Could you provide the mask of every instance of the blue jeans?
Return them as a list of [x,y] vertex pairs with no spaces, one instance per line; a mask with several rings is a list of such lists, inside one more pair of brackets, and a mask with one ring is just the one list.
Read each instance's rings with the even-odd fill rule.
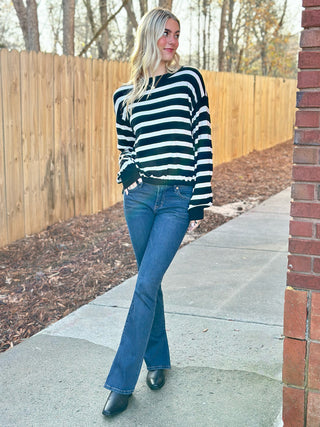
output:
[[161,286],[162,279],[177,251],[189,224],[188,207],[193,188],[192,186],[181,185],[168,186],[151,184],[143,182],[124,195],[124,210],[127,223],[138,266],[138,274],[134,293],[127,317],[119,346],[104,387],[113,391],[124,394],[131,394],[134,390],[144,359],[148,370],[163,369],[170,369],[170,357],[165,325],[164,307]]

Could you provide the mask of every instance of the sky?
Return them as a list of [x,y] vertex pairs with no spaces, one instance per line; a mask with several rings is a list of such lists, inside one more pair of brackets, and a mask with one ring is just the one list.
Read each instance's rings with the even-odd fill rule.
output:
[[301,31],[301,14],[303,9],[302,6],[302,0],[288,0],[288,24],[289,28],[292,33],[297,33]]

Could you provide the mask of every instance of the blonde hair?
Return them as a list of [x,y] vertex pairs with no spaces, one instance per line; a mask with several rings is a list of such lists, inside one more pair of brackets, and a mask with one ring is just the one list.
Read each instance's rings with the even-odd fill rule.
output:
[[[150,77],[153,77],[152,81],[151,90],[155,87],[155,77],[153,74],[160,64],[161,58],[160,52],[157,45],[158,41],[163,34],[167,20],[172,19],[176,21],[180,28],[180,23],[178,19],[172,12],[167,9],[161,8],[154,8],[143,16],[137,30],[134,48],[131,57],[131,75],[128,83],[133,85],[133,88],[126,97],[125,102],[127,113],[131,112],[133,102],[141,97],[147,88]],[[174,58],[170,63],[166,64],[167,72],[175,72],[180,68],[179,61],[180,57],[176,51]]]

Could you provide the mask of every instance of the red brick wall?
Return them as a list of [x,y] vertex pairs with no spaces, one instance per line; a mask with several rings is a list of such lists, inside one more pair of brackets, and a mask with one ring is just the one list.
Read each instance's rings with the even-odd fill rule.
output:
[[289,245],[287,284],[285,295],[284,318],[283,389],[283,419],[285,427],[320,427],[320,421],[320,0],[303,0],[302,30],[300,45],[298,83],[296,125],[294,154],[291,215]]

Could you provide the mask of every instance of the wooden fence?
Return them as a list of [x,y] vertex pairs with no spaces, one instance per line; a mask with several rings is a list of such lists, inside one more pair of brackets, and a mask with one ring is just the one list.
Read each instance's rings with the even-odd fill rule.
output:
[[[115,181],[118,165],[118,157],[112,99],[112,93],[122,83],[128,80],[128,64],[73,57],[57,56],[41,53],[0,50],[0,247],[26,235],[41,231],[51,224],[75,216],[95,213],[116,203],[121,197],[121,188]],[[218,164],[246,154],[255,149],[261,150],[290,139],[293,135],[295,104],[296,81],[203,71],[209,97],[212,115],[214,148],[214,163]]]

